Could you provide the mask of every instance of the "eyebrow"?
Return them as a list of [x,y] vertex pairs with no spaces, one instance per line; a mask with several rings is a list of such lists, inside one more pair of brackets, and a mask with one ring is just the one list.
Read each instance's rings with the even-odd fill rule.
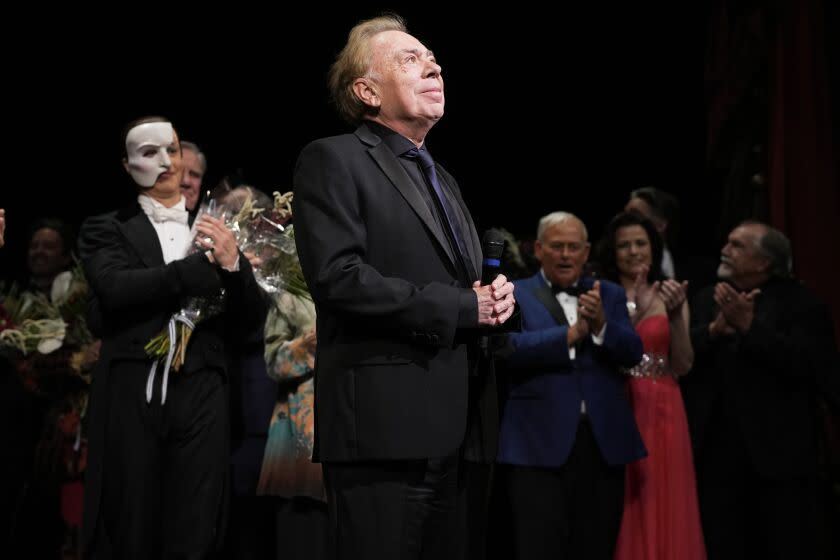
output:
[[421,52],[419,49],[400,49],[398,52],[399,55],[407,54],[409,53],[414,54],[418,56],[423,56],[424,53],[427,58],[432,58],[430,59],[436,58],[432,50],[426,50],[425,53]]

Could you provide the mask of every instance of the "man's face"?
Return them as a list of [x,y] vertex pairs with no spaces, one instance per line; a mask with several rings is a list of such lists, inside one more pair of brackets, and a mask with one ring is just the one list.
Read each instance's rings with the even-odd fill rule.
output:
[[138,125],[131,129],[126,136],[126,151],[127,155],[126,168],[138,185],[147,188],[153,187],[162,194],[170,194],[173,188],[177,190],[180,186],[181,162],[181,153],[177,135],[169,122],[151,122]]
[[183,173],[180,186],[181,192],[185,198],[187,210],[192,211],[195,207],[199,198],[204,170],[198,155],[193,150],[185,149],[182,152],[182,159]]
[[760,285],[766,278],[770,260],[760,252],[758,244],[765,232],[763,227],[758,224],[745,224],[737,227],[729,234],[727,242],[721,252],[720,264],[717,273],[720,279],[729,280],[737,287],[741,289],[749,289]]
[[537,240],[535,244],[535,255],[541,263],[545,276],[551,283],[564,287],[568,287],[574,284],[580,277],[589,254],[590,246],[585,238],[582,224],[578,221],[571,218],[563,222],[552,225],[545,230],[541,239]]
[[432,52],[412,36],[403,32],[391,30],[380,33],[372,39],[372,77],[379,102],[379,118],[383,123],[427,121],[434,123],[442,117],[444,110],[444,88],[441,70]]
[[69,263],[69,256],[65,254],[63,240],[59,232],[47,227],[36,230],[29,243],[27,259],[30,273],[33,278],[53,277],[63,270]]

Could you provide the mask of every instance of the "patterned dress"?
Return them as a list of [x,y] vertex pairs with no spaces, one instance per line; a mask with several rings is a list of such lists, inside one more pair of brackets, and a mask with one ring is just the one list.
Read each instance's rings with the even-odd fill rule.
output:
[[257,495],[270,495],[288,498],[302,496],[324,501],[325,496],[320,465],[311,462],[314,439],[314,386],[313,379],[314,355],[303,342],[303,337],[315,327],[315,308],[311,300],[282,291],[270,311],[265,325],[266,345],[265,357],[269,376],[278,381],[278,401],[272,418],[257,490]]

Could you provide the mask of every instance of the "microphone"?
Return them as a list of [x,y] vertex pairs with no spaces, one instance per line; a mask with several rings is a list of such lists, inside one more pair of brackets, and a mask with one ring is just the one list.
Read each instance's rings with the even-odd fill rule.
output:
[[481,279],[481,285],[488,285],[492,283],[498,275],[500,270],[501,260],[505,244],[505,238],[501,231],[497,229],[490,229],[485,232],[482,242],[482,249],[483,257]]

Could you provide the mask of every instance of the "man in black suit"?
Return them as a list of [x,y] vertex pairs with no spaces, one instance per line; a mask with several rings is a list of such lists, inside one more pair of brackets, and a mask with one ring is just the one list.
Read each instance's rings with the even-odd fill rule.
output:
[[303,148],[294,174],[296,237],[302,268],[317,308],[316,403],[316,455],[323,464],[336,553],[339,558],[453,558],[464,536],[457,533],[457,496],[463,489],[459,469],[465,450],[463,445],[467,431],[469,374],[481,329],[506,323],[514,310],[513,287],[502,275],[485,287],[476,282],[482,262],[480,242],[455,180],[430,158],[423,140],[444,112],[442,71],[430,50],[408,33],[397,15],[364,21],[352,29],[347,44],[330,70],[332,96],[343,117],[359,126],[354,133],[318,140]]
[[837,390],[837,371],[832,367],[834,348],[833,327],[827,310],[805,287],[791,277],[791,245],[782,233],[760,222],[746,222],[733,229],[722,251],[718,274],[721,282],[699,293],[693,305],[691,338],[695,353],[695,368],[682,382],[694,446],[702,523],[710,558],[818,558],[818,529],[825,520],[818,510],[816,398]]
[[[180,183],[182,168],[180,145],[172,124],[159,117],[134,122],[126,128],[124,165],[140,189],[135,203],[126,209],[88,219],[83,226],[79,246],[85,273],[92,289],[91,324],[104,339],[99,361],[94,371],[91,395],[89,441],[90,458],[86,481],[84,541],[88,554],[96,558],[207,558],[219,545],[225,511],[229,440],[227,366],[242,334],[252,332],[265,321],[267,307],[247,259],[239,252],[234,237],[221,220],[206,215],[196,225],[196,241],[204,250],[187,255],[192,239]],[[221,310],[196,324],[180,371],[155,370],[143,347],[169,323],[171,318],[192,295],[221,302]]]

